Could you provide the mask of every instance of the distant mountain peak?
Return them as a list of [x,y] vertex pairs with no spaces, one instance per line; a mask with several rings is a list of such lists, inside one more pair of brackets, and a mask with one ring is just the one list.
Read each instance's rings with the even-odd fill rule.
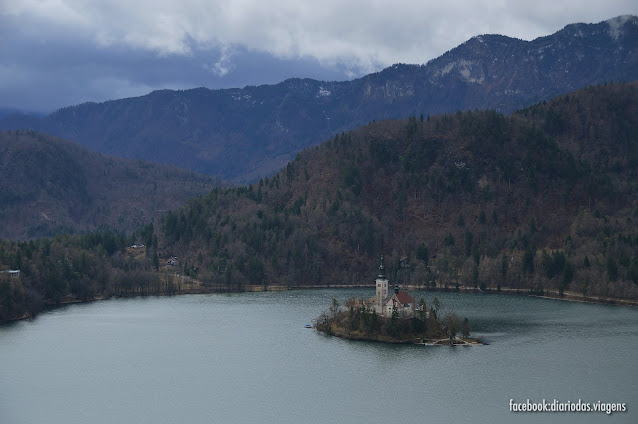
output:
[[[604,33],[610,36],[614,41],[618,41],[626,32],[628,29],[627,25],[638,26],[638,17],[636,16],[627,14],[608,19],[608,20],[597,23],[580,23],[568,24],[556,34],[566,33],[572,36],[581,38],[589,36],[595,36]],[[548,37],[540,37],[544,39]]]
[[607,20],[606,22],[609,26],[609,33],[612,38],[617,40],[623,33],[625,25],[628,23],[634,25],[638,25],[638,17],[631,15],[623,15]]

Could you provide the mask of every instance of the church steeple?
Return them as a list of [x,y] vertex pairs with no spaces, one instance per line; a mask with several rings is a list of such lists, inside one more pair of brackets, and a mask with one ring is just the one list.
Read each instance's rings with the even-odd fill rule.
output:
[[379,267],[379,271],[378,278],[381,279],[385,279],[385,268],[383,262],[383,256],[381,256],[381,262]]

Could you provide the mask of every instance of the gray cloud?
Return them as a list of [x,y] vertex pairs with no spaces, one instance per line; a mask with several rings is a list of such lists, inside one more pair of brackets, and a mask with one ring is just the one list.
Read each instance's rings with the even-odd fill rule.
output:
[[144,94],[154,89],[204,86],[215,88],[277,82],[288,77],[301,76],[322,79],[345,79],[381,69],[394,63],[424,63],[477,34],[496,33],[528,40],[555,32],[567,24],[577,22],[598,22],[622,14],[638,14],[636,0],[580,1],[538,0],[534,2],[512,2],[492,0],[441,2],[402,0],[299,1],[231,0],[139,0],[134,2],[113,0],[75,1],[22,0],[18,2],[0,2],[0,106],[42,111],[90,100],[96,101]]

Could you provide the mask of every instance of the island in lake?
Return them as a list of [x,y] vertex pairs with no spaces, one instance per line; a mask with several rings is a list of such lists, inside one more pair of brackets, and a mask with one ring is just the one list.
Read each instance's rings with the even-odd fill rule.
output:
[[462,322],[456,314],[450,312],[440,317],[441,305],[436,297],[429,308],[423,298],[418,303],[405,291],[401,291],[396,284],[393,292],[389,294],[389,282],[385,274],[385,269],[382,256],[377,279],[375,296],[369,299],[349,298],[342,309],[335,297],[328,311],[320,315],[317,320],[316,329],[327,334],[354,340],[375,341],[389,343],[454,345],[465,345],[480,344],[479,340],[470,338],[470,327],[467,317]]

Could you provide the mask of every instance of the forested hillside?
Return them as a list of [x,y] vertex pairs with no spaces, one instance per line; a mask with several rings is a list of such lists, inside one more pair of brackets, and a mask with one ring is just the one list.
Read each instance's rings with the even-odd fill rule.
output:
[[190,260],[184,271],[221,284],[329,284],[354,283],[369,280],[380,255],[386,255],[395,282],[421,284],[432,281],[439,287],[461,285],[496,289],[498,285],[519,288],[572,290],[598,295],[635,296],[638,280],[638,235],[634,221],[638,218],[638,144],[638,98],[635,84],[595,87],[526,109],[508,117],[492,112],[474,112],[373,123],[356,131],[339,135],[322,146],[303,152],[278,175],[241,189],[217,190],[182,209],[168,214],[162,222],[159,238],[164,255],[177,254]]
[[73,233],[91,231],[101,228],[117,229],[121,231],[131,231],[159,217],[167,211],[184,205],[188,199],[208,192],[221,182],[213,178],[170,166],[111,157],[90,151],[75,143],[32,131],[0,132],[0,205],[0,237],[12,239],[29,239],[64,233]]
[[[91,294],[146,293],[159,289],[164,275],[178,274],[201,281],[202,287],[241,290],[247,285],[334,285],[373,282],[380,254],[385,256],[391,282],[454,290],[458,285],[493,292],[519,289],[526,293],[552,293],[583,297],[638,300],[638,83],[591,87],[505,116],[491,111],[476,111],[434,116],[417,116],[406,120],[374,122],[355,131],[340,134],[319,146],[302,152],[279,173],[246,187],[213,190],[127,239],[109,239],[108,247],[95,236],[3,245],[0,263],[14,270],[28,261],[33,277],[23,277],[21,287],[27,297],[34,291],[44,298],[58,299],[67,294],[80,295],[83,283],[70,283],[63,275],[73,276],[72,281],[91,281]],[[150,242],[146,255],[135,255],[124,246],[142,238]],[[135,279],[125,277],[133,272],[156,281],[141,289]],[[44,278],[46,270],[56,276],[54,290]],[[53,272],[60,261],[67,264],[63,274]],[[171,257],[178,257],[177,267],[164,265]],[[84,257],[89,265],[77,269]]]

